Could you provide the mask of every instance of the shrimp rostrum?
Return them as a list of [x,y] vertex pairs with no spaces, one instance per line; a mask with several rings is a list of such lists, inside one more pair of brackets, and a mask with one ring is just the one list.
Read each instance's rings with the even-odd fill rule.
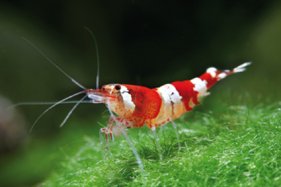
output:
[[209,89],[216,84],[216,83],[230,75],[245,71],[245,68],[251,63],[247,62],[231,70],[219,70],[213,67],[209,68],[200,76],[189,80],[177,81],[163,85],[157,88],[149,88],[142,86],[123,84],[107,84],[98,89],[86,89],[86,94],[92,103],[102,103],[106,105],[111,115],[107,127],[101,129],[101,132],[107,134],[105,135],[111,137],[115,135],[119,135],[122,130],[128,128],[137,128],[146,125],[153,130],[158,127],[166,124],[178,118],[187,112],[192,110],[195,106],[199,104],[201,99],[209,94]]

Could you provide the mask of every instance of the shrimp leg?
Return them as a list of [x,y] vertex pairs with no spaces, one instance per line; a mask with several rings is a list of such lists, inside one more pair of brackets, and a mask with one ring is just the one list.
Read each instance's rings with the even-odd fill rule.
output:
[[163,157],[161,151],[161,147],[159,142],[159,138],[157,134],[156,129],[157,128],[153,127],[151,128],[152,132],[155,142],[156,147],[158,154],[160,160],[163,160]]
[[173,120],[169,121],[172,123],[173,128],[174,128],[177,140],[178,147],[179,151],[181,148],[180,143],[178,142],[180,142],[178,130],[177,125]]

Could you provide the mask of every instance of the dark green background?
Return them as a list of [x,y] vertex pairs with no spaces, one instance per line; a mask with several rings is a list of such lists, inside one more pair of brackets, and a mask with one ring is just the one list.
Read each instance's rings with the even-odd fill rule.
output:
[[[253,61],[252,65],[247,72],[230,78],[215,88],[211,100],[219,99],[223,97],[233,102],[245,95],[254,103],[280,100],[281,62],[281,4],[274,0],[268,1],[259,0],[235,1],[220,0],[212,1],[168,1],[134,0],[112,1],[108,0],[100,1],[5,1],[1,0],[0,5],[0,94],[15,103],[25,101],[52,101],[60,99],[80,90],[53,67],[21,38],[25,37],[34,43],[67,72],[81,83],[87,87],[95,87],[96,65],[96,55],[93,41],[84,28],[86,26],[93,30],[98,41],[101,62],[100,66],[101,78],[101,84],[113,83],[117,82],[121,83],[140,84],[150,87],[154,87],[177,80],[188,79],[201,74],[208,66],[215,66],[222,69],[232,68],[246,61]],[[70,108],[63,106],[51,112],[41,120],[31,136],[49,139],[63,130],[57,127]],[[73,115],[70,120],[81,120],[90,126],[95,123],[96,119],[103,115],[104,107],[83,105]],[[31,106],[18,108],[26,120],[27,129],[45,107]],[[18,147],[2,151],[3,157],[14,155]],[[27,147],[33,141],[28,134],[29,143],[24,143]],[[207,104],[206,107],[215,107]]]

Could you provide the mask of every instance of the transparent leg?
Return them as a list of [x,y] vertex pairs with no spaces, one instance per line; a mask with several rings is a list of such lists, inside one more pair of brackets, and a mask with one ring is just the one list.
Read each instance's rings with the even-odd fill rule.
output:
[[110,140],[111,138],[112,140],[112,133],[111,133],[109,128],[101,128],[100,131],[99,135],[100,137],[100,143],[103,148],[104,146],[104,151],[105,149],[103,156],[104,160],[107,156],[107,155],[111,155],[109,142]]
[[137,151],[135,145],[134,147],[133,143],[127,134],[125,130],[126,129],[122,129],[122,134],[126,140],[130,147],[136,159],[138,165],[142,173],[144,172],[144,166],[140,157]]
[[[117,127],[113,129],[113,133],[116,134],[120,133],[121,132],[124,137],[129,145],[136,159],[138,165],[143,175],[144,173],[144,166],[140,157],[133,143],[127,134],[125,129],[127,128],[126,126],[119,122],[115,115],[113,113],[108,107],[108,110],[110,114],[110,120],[115,123]],[[110,105],[110,104],[108,101],[107,106],[111,106]]]
[[157,136],[156,129],[157,128],[153,127],[151,129],[153,134],[154,140],[155,138],[155,143],[158,154],[160,160],[163,160],[163,157],[161,151],[161,147],[159,141],[159,137]]
[[176,123],[172,120],[171,119],[171,124],[172,122],[173,127],[175,130],[177,141],[178,146],[179,150],[181,149],[179,135]]

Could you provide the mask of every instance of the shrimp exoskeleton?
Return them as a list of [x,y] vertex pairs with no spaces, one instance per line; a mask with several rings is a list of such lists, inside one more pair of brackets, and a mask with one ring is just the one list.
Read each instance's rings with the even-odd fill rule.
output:
[[[153,129],[166,124],[177,119],[185,113],[192,110],[195,106],[199,104],[201,99],[209,95],[208,90],[218,82],[228,76],[239,72],[243,72],[250,63],[247,62],[231,70],[218,70],[213,67],[209,68],[200,76],[189,80],[177,81],[160,86],[156,88],[148,88],[143,86],[124,84],[110,84],[102,86],[100,89],[90,89],[86,91],[88,98],[90,98],[93,103],[102,103],[106,105],[111,114],[111,117],[115,123],[120,124],[127,128],[137,128],[146,125],[150,128]],[[109,133],[113,133],[117,130],[111,130],[115,125],[110,124],[105,132]]]

